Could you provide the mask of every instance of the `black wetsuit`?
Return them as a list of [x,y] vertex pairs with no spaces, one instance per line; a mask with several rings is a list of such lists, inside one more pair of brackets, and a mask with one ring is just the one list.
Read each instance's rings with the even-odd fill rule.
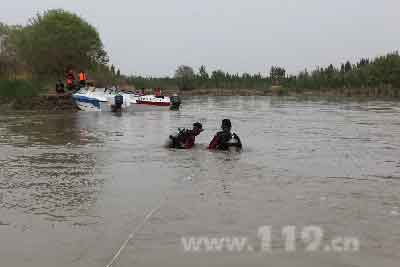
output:
[[170,148],[185,149],[189,149],[193,147],[194,146],[195,138],[196,135],[193,130],[185,129],[181,129],[178,134],[174,136],[170,135],[170,141],[171,139],[169,146]]
[[211,142],[209,146],[209,149],[225,150],[229,150],[230,146],[235,148],[240,149],[242,148],[242,144],[240,138],[234,133],[229,132],[231,131],[219,131],[215,136]]

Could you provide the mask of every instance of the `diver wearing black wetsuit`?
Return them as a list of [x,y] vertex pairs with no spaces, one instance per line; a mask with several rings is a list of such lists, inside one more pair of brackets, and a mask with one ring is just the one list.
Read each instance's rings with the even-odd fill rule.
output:
[[212,150],[228,150],[232,147],[238,149],[242,149],[242,144],[240,139],[237,134],[231,132],[232,124],[231,126],[231,121],[228,119],[224,119],[221,126],[222,130],[215,135],[208,148]]
[[193,129],[186,129],[180,130],[178,134],[174,136],[170,135],[170,141],[169,148],[186,149],[190,149],[194,146],[195,142],[195,137],[197,136],[203,131],[202,124],[198,122],[197,122],[193,124]]

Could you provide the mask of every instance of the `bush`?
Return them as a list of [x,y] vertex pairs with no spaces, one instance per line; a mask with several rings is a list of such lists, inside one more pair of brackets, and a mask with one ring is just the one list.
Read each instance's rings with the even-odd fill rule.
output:
[[43,90],[43,86],[39,82],[27,80],[0,80],[0,97],[11,97],[15,98],[20,97],[30,97],[39,95]]

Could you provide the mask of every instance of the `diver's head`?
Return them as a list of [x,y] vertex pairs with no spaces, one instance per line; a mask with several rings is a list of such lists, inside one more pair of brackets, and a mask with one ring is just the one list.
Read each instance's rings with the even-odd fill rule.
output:
[[202,124],[198,122],[197,122],[193,124],[193,132],[194,132],[196,136],[200,134],[203,130]]
[[231,122],[229,119],[224,119],[222,120],[222,124],[221,126],[222,130],[226,131],[230,131],[232,127]]

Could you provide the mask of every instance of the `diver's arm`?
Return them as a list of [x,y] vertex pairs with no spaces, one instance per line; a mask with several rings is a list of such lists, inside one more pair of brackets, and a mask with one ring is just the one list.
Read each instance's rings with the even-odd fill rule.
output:
[[235,143],[234,145],[239,148],[242,148],[242,143],[238,135],[234,133],[234,137],[237,141],[236,145]]

